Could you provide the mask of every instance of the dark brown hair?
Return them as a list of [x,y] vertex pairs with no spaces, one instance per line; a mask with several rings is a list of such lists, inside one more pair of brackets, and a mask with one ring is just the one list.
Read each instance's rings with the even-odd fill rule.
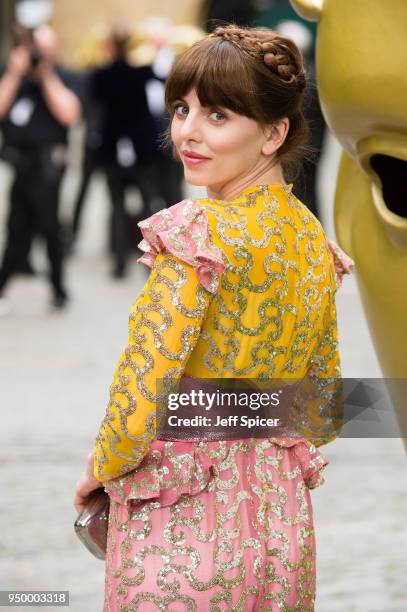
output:
[[[289,118],[289,129],[283,145],[276,151],[275,161],[281,163],[286,177],[296,178],[301,168],[302,158],[312,156],[313,148],[306,144],[310,132],[303,113],[304,92],[307,82],[302,54],[295,43],[289,38],[267,28],[245,28],[229,24],[217,28],[205,38],[195,43],[178,58],[167,79],[165,101],[171,120],[174,114],[174,102],[184,97],[194,87],[201,105],[205,107],[222,106],[257,121],[263,127],[285,117]],[[161,144],[165,147],[171,144],[170,125]]]

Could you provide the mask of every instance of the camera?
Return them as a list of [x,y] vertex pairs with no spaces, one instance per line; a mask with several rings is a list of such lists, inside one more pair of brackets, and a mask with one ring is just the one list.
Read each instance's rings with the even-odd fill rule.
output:
[[30,51],[30,56],[31,68],[34,69],[37,67],[42,58],[42,54],[40,52],[37,48],[33,47]]

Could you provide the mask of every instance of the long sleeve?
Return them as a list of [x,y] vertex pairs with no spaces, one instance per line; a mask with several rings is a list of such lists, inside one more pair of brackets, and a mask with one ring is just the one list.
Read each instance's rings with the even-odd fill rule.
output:
[[336,310],[335,297],[337,291],[341,286],[343,274],[349,274],[354,263],[335,243],[329,240],[328,247],[333,256],[331,260],[330,287],[328,294],[328,299],[324,307],[321,330],[310,359],[308,372],[299,385],[299,390],[294,399],[291,416],[291,426],[298,432],[318,447],[334,440],[338,435],[343,425],[344,407],[343,387],[338,339],[337,314]]
[[222,254],[211,242],[206,213],[198,204],[191,200],[185,200],[159,212],[138,223],[143,235],[139,248],[145,252],[138,261],[152,268],[150,276],[141,294],[134,304],[130,315],[128,345],[121,355],[110,390],[110,399],[95,442],[94,455],[94,476],[103,482],[115,478],[135,469],[143,459],[163,422],[168,391],[174,388],[184,372],[188,359],[196,344],[211,301],[219,288],[220,276],[225,270]]
[[337,316],[335,298],[336,293],[342,285],[343,276],[351,273],[355,263],[335,242],[326,237],[326,244],[331,255],[330,264],[330,289],[323,316],[322,330],[315,349],[312,354],[307,375],[301,383],[299,395],[295,399],[293,406],[293,411],[296,430],[318,447],[334,440],[339,434],[344,422],[344,398],[338,338]]
[[304,418],[305,429],[302,434],[318,447],[335,439],[338,435],[343,424],[343,413],[344,407],[343,388],[338,340],[337,318],[336,314],[335,297],[332,293],[324,315],[324,330],[311,359],[311,366],[306,378],[303,391],[305,403],[301,412]]
[[182,376],[187,360],[197,341],[210,302],[213,295],[200,284],[196,270],[170,253],[159,253],[155,259],[150,276],[141,294],[134,304],[129,319],[129,338],[127,346],[121,355],[110,390],[110,399],[96,439],[94,451],[94,476],[103,482],[124,474],[136,468],[144,457],[156,435],[157,418],[161,415],[160,397],[166,395],[158,389],[160,379],[165,381],[165,387],[171,387]]

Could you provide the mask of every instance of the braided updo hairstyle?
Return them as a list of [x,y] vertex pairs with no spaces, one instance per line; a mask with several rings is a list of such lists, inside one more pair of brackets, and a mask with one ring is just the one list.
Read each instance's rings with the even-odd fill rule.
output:
[[[217,28],[210,34],[190,47],[180,56],[170,72],[166,85],[166,107],[172,120],[174,112],[174,103],[187,95],[194,87],[201,105],[205,107],[222,106],[257,121],[263,127],[285,117],[289,118],[289,129],[284,142],[275,153],[275,163],[281,163],[286,179],[293,180],[299,174],[302,159],[313,149],[306,145],[309,129],[303,113],[304,92],[307,82],[302,54],[291,39],[267,28],[246,28],[230,24]],[[164,140],[167,144],[171,142],[169,128]]]

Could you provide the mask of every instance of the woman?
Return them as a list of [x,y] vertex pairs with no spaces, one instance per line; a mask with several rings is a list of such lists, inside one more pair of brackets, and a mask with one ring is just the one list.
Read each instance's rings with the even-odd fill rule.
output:
[[[315,543],[310,490],[323,482],[321,471],[328,462],[316,447],[335,438],[340,426],[340,406],[328,387],[340,373],[334,294],[353,262],[325,236],[320,223],[292,193],[292,185],[284,182],[283,170],[295,168],[308,133],[301,109],[306,81],[301,54],[291,40],[266,29],[242,29],[232,25],[219,28],[185,52],[173,68],[166,85],[166,103],[171,115],[171,138],[176,156],[181,157],[187,182],[206,186],[208,198],[183,201],[140,222],[144,255],[138,260],[152,267],[151,275],[131,311],[129,344],[121,355],[110,391],[110,401],[88,462],[88,476],[78,484],[75,502],[78,511],[85,505],[89,491],[103,484],[111,499],[106,566],[105,610],[313,610],[315,598]],[[305,379],[310,400],[296,416],[301,435],[249,437],[226,427],[216,436],[210,427],[198,427],[193,437],[186,426],[175,435],[167,426],[157,434],[154,425],[163,423],[165,392],[180,382],[200,389],[199,379]]]

